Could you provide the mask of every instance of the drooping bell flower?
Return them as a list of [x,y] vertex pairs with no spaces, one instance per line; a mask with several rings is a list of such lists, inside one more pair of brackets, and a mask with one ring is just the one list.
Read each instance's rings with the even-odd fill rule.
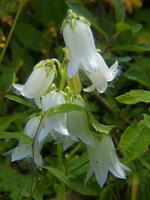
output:
[[[44,121],[43,127],[39,135],[39,142],[40,142],[51,132],[55,132],[64,135],[69,135],[69,133],[67,129],[67,117],[66,113],[59,113],[51,116],[48,116]],[[60,92],[53,91],[49,93],[48,93],[44,96],[42,96],[41,103],[41,107],[42,111],[46,111],[50,108],[54,107],[58,105],[63,104],[65,103],[65,99],[62,93]]]
[[39,143],[38,140],[39,132],[41,131],[42,125],[40,126],[41,117],[39,115],[38,117],[34,117],[28,120],[25,126],[24,130],[24,134],[25,134],[32,138],[34,142],[34,144],[28,144],[22,141],[19,142],[18,146],[11,150],[10,151],[9,153],[11,153],[11,160],[12,162],[24,159],[25,158],[32,158],[34,162],[37,166],[42,166],[43,164],[43,160],[40,153],[44,143],[44,141],[43,141]]
[[54,67],[53,69],[51,65],[50,67],[51,61],[52,60],[42,60],[44,61],[40,61],[34,68],[32,72],[27,80],[24,85],[14,84],[13,85],[14,88],[23,96],[30,99],[35,99],[36,102],[39,106],[39,100],[41,96],[45,94],[51,85],[53,81],[55,73]]
[[[75,140],[80,140],[84,143],[88,145],[94,145],[94,140],[93,133],[90,129],[89,126],[88,117],[86,111],[82,110],[84,111],[72,111],[67,113],[67,127],[69,132],[72,137],[71,139],[77,141]],[[75,104],[79,105],[83,107],[84,107],[84,103],[82,99],[80,98],[75,98],[72,103]],[[71,143],[71,140],[70,141]]]
[[108,172],[110,172],[117,177],[123,179],[127,178],[126,177],[125,171],[130,171],[130,169],[120,162],[117,156],[114,145],[110,136],[105,136],[100,140],[102,141],[97,141],[99,140],[95,139],[95,145],[93,146],[87,146],[88,153],[89,157],[90,165],[90,169],[88,173],[86,179],[86,183],[91,176],[94,172],[97,181],[102,188],[104,184],[105,183],[108,176]]
[[70,11],[67,18],[66,18],[62,27],[63,35],[65,43],[69,53],[68,74],[69,78],[73,77],[77,72],[79,67],[84,71],[89,78],[91,80],[92,84],[91,86],[85,89],[85,91],[89,92],[94,90],[95,88],[99,93],[103,93],[106,90],[108,83],[114,79],[118,71],[117,69],[118,65],[118,64],[117,60],[109,69],[103,58],[97,50],[95,44],[92,32],[90,28],[90,24],[88,23],[86,19],[81,16],[77,16],[76,14],[71,11]]

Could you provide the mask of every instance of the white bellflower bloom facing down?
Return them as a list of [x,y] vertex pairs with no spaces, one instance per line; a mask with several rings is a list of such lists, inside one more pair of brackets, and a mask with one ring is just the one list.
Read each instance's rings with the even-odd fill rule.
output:
[[40,154],[42,147],[44,143],[44,141],[40,143],[38,141],[38,135],[41,129],[39,126],[41,119],[41,117],[34,117],[28,120],[24,129],[24,133],[30,137],[34,140],[34,143],[32,147],[32,144],[27,144],[22,141],[19,142],[18,146],[10,151],[11,155],[11,161],[17,161],[26,158],[32,158],[37,166],[41,166],[43,165],[43,161],[41,156]]
[[95,147],[87,146],[90,163],[90,169],[87,175],[86,182],[91,176],[94,172],[97,181],[102,188],[103,186],[106,181],[108,174],[108,172],[110,172],[119,178],[124,179],[126,178],[125,171],[130,171],[130,169],[120,162],[117,156],[114,145],[110,136],[104,136],[101,141],[97,141],[99,140],[95,139]]
[[105,91],[107,87],[107,83],[113,80],[118,72],[117,68],[118,64],[117,60],[109,69],[103,58],[98,52],[95,46],[95,44],[92,32],[89,25],[84,19],[83,17],[73,18],[74,22],[74,27],[71,23],[71,20],[67,19],[63,25],[63,35],[66,46],[68,50],[69,56],[68,73],[68,77],[70,78],[76,74],[78,70],[79,66],[86,73],[90,80],[91,80],[92,84],[91,86],[85,89],[85,91],[89,92],[94,90],[95,89],[100,93],[106,92]]
[[39,104],[39,98],[46,93],[51,84],[52,84],[54,77],[55,72],[53,68],[49,66],[49,60],[46,60],[39,62],[34,68],[32,73],[31,73],[29,77],[24,85],[14,84],[13,85],[14,88],[23,96],[30,99],[34,98],[37,104]]
[[[68,112],[67,117],[67,126],[72,140],[77,141],[79,139],[84,143],[88,145],[94,145],[94,139],[92,131],[91,131],[89,126],[88,117],[86,111],[82,110],[84,111],[74,111]],[[77,98],[71,103],[79,105],[83,107],[84,107],[84,102],[79,98]],[[71,143],[71,140],[70,141]]]
[[[39,136],[39,142],[40,142],[51,132],[55,133],[54,132],[64,135],[69,135],[69,133],[66,127],[67,125],[67,115],[64,113],[60,113],[49,116],[44,120],[43,128],[40,133]],[[42,109],[43,111],[47,111],[49,109],[58,105],[63,104],[65,103],[65,99],[62,93],[53,91],[53,92],[48,93],[44,96],[43,96],[41,101]]]

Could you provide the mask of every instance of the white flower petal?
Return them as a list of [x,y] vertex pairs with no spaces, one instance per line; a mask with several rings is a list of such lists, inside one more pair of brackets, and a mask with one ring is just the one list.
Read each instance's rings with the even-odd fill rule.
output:
[[39,125],[40,121],[40,117],[39,116],[37,117],[33,117],[28,120],[25,126],[24,131],[25,134],[33,138],[35,135]]
[[35,164],[40,167],[43,165],[43,161],[42,157],[40,153],[42,148],[45,141],[44,139],[43,141],[39,143],[37,137],[34,144],[34,158],[33,156]]
[[60,134],[65,135],[69,135],[69,133],[66,127],[66,123],[67,123],[66,119],[65,114],[57,114],[52,116],[51,116],[45,119],[45,122],[43,126],[41,131],[40,131],[38,139],[40,139],[37,141],[41,142],[44,138],[48,136],[49,133],[53,130],[54,130]]
[[27,80],[24,86],[24,89],[22,93],[23,95],[24,96],[28,98],[33,98],[41,95],[39,94],[41,87],[42,86],[43,86],[46,80],[46,71],[42,68],[37,68],[36,70],[35,68]]
[[23,88],[24,90],[24,85],[17,84],[13,84],[13,86],[22,96]]
[[108,170],[109,169],[105,168],[105,166],[102,166],[98,168],[95,172],[96,179],[100,186],[103,187],[103,186],[106,181],[108,174]]
[[38,142],[38,138],[41,131],[43,127],[43,125],[42,123],[40,128],[39,125],[41,119],[40,115],[39,117],[33,117],[27,121],[27,122],[24,129],[24,133],[29,136],[33,138],[34,139],[34,143],[32,147],[32,144],[26,144],[22,141],[20,141],[17,147],[7,152],[11,154],[11,161],[15,161],[23,159],[27,157],[33,158],[36,165],[38,166],[42,166],[43,162],[42,158],[40,154],[42,148],[45,141],[44,139],[42,142]]
[[92,83],[92,85],[88,87],[83,89],[85,92],[91,92],[95,90],[95,87]]
[[49,131],[47,126],[46,128],[45,121],[43,125],[43,126],[38,135],[38,142],[41,143],[48,135],[50,131],[50,129]]
[[31,145],[27,144],[20,143],[17,147],[11,150],[11,160],[12,162],[23,159],[24,158],[31,155]]
[[19,91],[21,95],[25,96],[24,97],[32,99],[32,98],[36,98],[40,97],[44,94],[45,94],[48,89],[53,81],[55,72],[54,69],[50,69],[50,68],[46,66],[42,66],[40,67],[34,68],[33,72],[32,72],[24,85],[14,84],[13,83],[13,87]]
[[63,144],[63,150],[65,151],[70,147],[76,142],[78,142],[78,139],[76,137],[69,135],[70,136],[65,136],[63,139],[62,146]]
[[[41,142],[44,138],[48,136],[48,134],[54,130],[54,131],[59,133],[60,134],[65,135],[69,135],[69,133],[66,127],[67,125],[67,117],[65,113],[63,114],[55,114],[46,118],[41,131],[40,130],[38,141]],[[65,103],[65,99],[62,93],[53,91],[54,92],[49,93],[42,97],[41,103],[43,112],[44,111],[47,111],[49,108]]]
[[64,24],[63,34],[66,46],[68,49],[69,55],[68,74],[69,78],[76,74],[78,70],[79,67],[88,75],[92,82],[92,86],[91,86],[83,90],[88,92],[92,92],[96,87],[96,90],[100,93],[104,93],[107,87],[107,82],[112,81],[115,77],[118,71],[117,69],[118,63],[116,62],[115,61],[114,65],[110,68],[109,69],[103,58],[97,51],[92,33],[90,26],[86,23],[77,19],[76,20],[76,25],[73,29],[69,23]]
[[[77,72],[79,65],[84,63],[85,57],[90,60],[90,59],[92,56],[92,52],[96,49],[94,41],[91,30],[88,24],[84,23],[83,24],[80,20],[76,20],[76,25],[75,29],[72,29],[70,25],[70,24],[67,23],[64,28],[63,30],[63,34],[65,42],[66,45],[69,51],[69,55],[70,61],[68,70],[68,74],[70,77],[74,76]],[[90,66],[88,62],[88,67],[91,68],[91,65]],[[91,71],[93,69],[89,70]]]
[[95,87],[98,92],[101,93],[105,92],[105,91],[107,87],[107,80],[106,78],[103,74],[99,68],[97,68],[97,70],[93,72],[88,75],[92,82],[93,87]]
[[71,78],[76,75],[77,72],[79,67],[80,63],[74,63],[70,61],[69,60],[68,67],[68,73],[67,71],[68,78]]
[[[85,143],[89,145],[93,145],[94,143],[94,139],[93,134],[89,127],[87,115],[87,113],[83,111],[84,112],[76,111],[72,111],[67,114],[67,125],[70,135],[71,135],[81,140]],[[83,106],[83,102],[79,99],[74,99],[74,103],[78,105]]]
[[92,169],[95,174],[97,180],[100,185],[103,186],[106,181],[106,179],[108,175],[108,171],[112,172],[116,177],[124,179],[126,178],[125,173],[125,171],[129,171],[129,168],[127,167],[119,161],[117,155],[115,151],[115,148],[111,139],[109,136],[104,136],[100,142],[96,139],[95,140],[95,146],[93,147],[87,146],[89,156],[90,164]]
[[53,93],[48,93],[44,96],[42,98],[41,102],[42,106],[42,110],[45,111],[52,107],[57,106],[57,105],[65,103],[65,100],[63,94],[62,94],[59,92],[51,92]]
[[110,74],[107,78],[107,82],[108,80],[109,82],[113,80],[116,76],[118,72],[118,61],[117,61],[110,67],[109,72],[110,70]]

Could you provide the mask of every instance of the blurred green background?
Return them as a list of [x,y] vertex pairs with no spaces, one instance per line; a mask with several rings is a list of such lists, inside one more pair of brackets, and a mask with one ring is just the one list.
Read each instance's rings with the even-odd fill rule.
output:
[[[52,0],[1,0],[0,3],[0,139],[0,153],[1,157],[0,162],[0,200],[16,200],[27,199],[31,181],[32,171],[31,166],[24,161],[17,163],[10,163],[9,158],[2,155],[17,144],[17,139],[4,138],[3,134],[7,132],[22,132],[26,118],[32,113],[34,109],[10,100],[9,94],[13,94],[13,90],[11,86],[13,82],[24,83],[32,70],[33,66],[40,60],[55,57],[62,60],[64,43],[60,28],[68,8],[70,8],[75,12],[87,18],[91,23],[96,43],[97,48],[101,49],[101,53],[105,59],[109,66],[117,59],[120,65],[120,73],[114,82],[110,84],[105,94],[101,95],[94,93],[90,94],[86,97],[89,103],[91,110],[100,122],[109,125],[114,125],[117,127],[111,133],[120,156],[124,155],[124,161],[128,163],[132,171],[127,181],[123,181],[110,177],[107,185],[101,190],[94,180],[85,187],[83,182],[87,170],[82,168],[83,172],[76,173],[75,177],[70,183],[70,190],[68,187],[68,199],[90,200],[94,199],[105,200],[150,200],[150,194],[149,188],[150,178],[150,152],[148,146],[150,143],[150,127],[145,131],[140,130],[132,131],[130,136],[134,138],[129,150],[124,149],[124,145],[124,140],[119,144],[120,137],[127,127],[143,119],[143,114],[149,114],[149,105],[142,102],[132,105],[126,104],[122,104],[116,101],[116,97],[132,90],[150,90],[150,60],[149,56],[150,46],[150,8],[149,0],[90,0],[74,1]],[[52,174],[43,171],[38,174],[39,182],[35,185],[33,199],[53,199],[57,190],[56,177]],[[47,164],[52,166],[55,161],[54,145],[48,142],[43,150],[43,155]],[[86,160],[86,156],[81,149],[76,160],[79,170]],[[86,87],[86,81],[81,74],[81,79]],[[139,142],[146,140],[144,144],[139,147]],[[147,118],[148,127],[150,123],[149,118]]]

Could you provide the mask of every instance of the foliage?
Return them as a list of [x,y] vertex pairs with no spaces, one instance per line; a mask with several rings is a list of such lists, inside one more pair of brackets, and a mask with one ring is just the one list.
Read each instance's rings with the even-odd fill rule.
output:
[[[149,151],[150,137],[150,115],[149,111],[150,93],[150,61],[149,57],[150,45],[150,20],[149,11],[147,7],[149,2],[145,0],[140,4],[136,4],[135,1],[119,0],[99,1],[85,0],[81,1],[43,0],[33,0],[29,1],[21,0],[1,0],[0,5],[0,99],[0,151],[1,155],[0,168],[0,199],[15,200],[28,199],[32,198],[36,200],[56,198],[59,188],[60,181],[64,183],[68,193],[72,194],[71,191],[75,191],[81,195],[80,199],[97,199],[105,200],[109,199],[118,200],[123,200],[127,199],[136,200],[145,200],[150,199],[150,194],[148,186],[150,179],[149,173],[150,167]],[[21,139],[28,143],[32,142],[28,136],[23,135],[23,129],[26,119],[36,111],[38,112],[37,108],[32,101],[28,101],[20,96],[14,95],[15,91],[12,88],[12,83],[17,82],[24,83],[35,64],[40,60],[55,57],[62,60],[64,43],[60,31],[60,26],[68,8],[88,19],[92,25],[96,41],[97,48],[101,49],[101,53],[109,65],[118,59],[120,66],[120,73],[115,81],[110,84],[105,94],[98,95],[95,91],[86,97],[87,106],[89,110],[88,116],[97,134],[102,132],[106,134],[110,132],[113,137],[116,146],[123,156],[125,161],[131,169],[127,181],[118,180],[110,176],[108,181],[104,188],[100,188],[94,179],[92,179],[85,185],[84,178],[89,166],[88,165],[87,154],[82,144],[75,145],[63,153],[65,166],[65,170],[57,167],[56,145],[50,141],[46,143],[42,152],[46,164],[44,168],[40,170],[37,169],[33,172],[31,163],[26,163],[25,161],[10,163],[8,156],[3,155],[15,146],[18,140]],[[69,104],[65,104],[46,111],[48,115],[68,111],[84,109],[79,106],[74,106]],[[81,72],[81,79],[87,87],[87,81]],[[14,25],[14,19],[18,16]]]

